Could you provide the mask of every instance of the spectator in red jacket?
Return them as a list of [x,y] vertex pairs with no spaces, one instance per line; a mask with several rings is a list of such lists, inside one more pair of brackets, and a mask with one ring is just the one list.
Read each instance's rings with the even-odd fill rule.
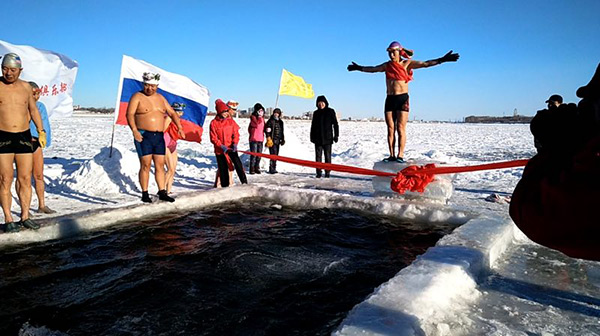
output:
[[224,103],[221,99],[217,99],[216,106],[217,116],[210,122],[210,138],[211,142],[214,146],[218,167],[218,171],[221,187],[228,187],[230,183],[229,174],[229,170],[233,170],[234,167],[242,184],[247,184],[247,179],[240,159],[237,152],[237,148],[239,141],[239,125],[230,117],[230,107]]

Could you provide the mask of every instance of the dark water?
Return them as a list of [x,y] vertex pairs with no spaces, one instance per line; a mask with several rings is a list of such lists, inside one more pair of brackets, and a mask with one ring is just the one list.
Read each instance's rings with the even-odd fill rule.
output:
[[123,225],[73,239],[0,250],[0,335],[15,335],[24,323],[73,335],[325,335],[333,331],[353,306],[359,303],[379,285],[392,277],[452,229],[445,225],[426,226],[407,223],[388,217],[379,217],[349,210],[306,210],[291,208],[277,209],[255,199],[211,208],[182,217]]

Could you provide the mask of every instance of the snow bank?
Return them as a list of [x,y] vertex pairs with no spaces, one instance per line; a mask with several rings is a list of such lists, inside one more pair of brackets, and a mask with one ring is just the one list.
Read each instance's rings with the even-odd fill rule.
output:
[[429,249],[408,267],[402,270],[393,278],[376,289],[374,293],[363,302],[353,308],[334,335],[451,335],[452,327],[442,321],[452,321],[457,324],[470,322],[460,320],[460,311],[466,308],[480,296],[477,286],[477,279],[486,272],[518,234],[511,220],[492,217],[475,218],[457,229],[451,234],[444,237],[433,247]]
[[65,186],[72,190],[84,190],[88,193],[100,195],[126,193],[139,193],[141,192],[137,186],[139,168],[140,164],[136,153],[129,148],[119,145],[114,145],[111,157],[109,157],[110,151],[110,147],[104,147],[91,159],[85,160],[79,169],[78,169],[62,182]]
[[[377,176],[373,177],[373,187],[377,195],[386,195],[411,199],[423,199],[423,198],[441,203],[446,203],[452,195],[454,189],[453,188],[452,181],[453,175],[449,174],[445,174],[443,175],[436,175],[432,183],[426,186],[425,191],[422,193],[408,191],[402,195],[391,190],[390,185],[392,178]],[[409,166],[410,165],[424,165],[431,162],[409,163],[387,162],[375,162],[373,169],[380,171],[396,173]]]

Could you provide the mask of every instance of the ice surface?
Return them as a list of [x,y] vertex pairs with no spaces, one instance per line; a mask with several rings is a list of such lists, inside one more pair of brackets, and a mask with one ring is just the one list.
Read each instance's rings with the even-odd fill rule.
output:
[[[599,335],[600,270],[598,263],[576,260],[532,243],[517,230],[508,217],[508,204],[485,202],[489,194],[510,195],[522,173],[520,168],[457,174],[452,181],[454,189],[446,204],[425,200],[403,200],[389,194],[377,196],[384,188],[374,187],[371,178],[333,172],[331,179],[316,179],[314,169],[283,163],[277,165],[278,175],[248,175],[250,185],[241,187],[236,177],[236,187],[222,190],[212,189],[216,163],[206,128],[202,144],[180,142],[178,148],[180,158],[174,185],[175,203],[141,204],[137,171],[139,167],[129,128],[116,126],[113,157],[108,158],[113,117],[79,117],[52,120],[53,146],[45,150],[46,204],[59,212],[55,215],[37,214],[35,194],[32,212],[45,226],[37,232],[28,231],[11,234],[0,234],[0,245],[17,244],[64,237],[83,231],[170,212],[182,212],[242,197],[268,197],[280,204],[304,207],[344,207],[414,220],[418,222],[447,222],[462,225],[389,281],[378,287],[366,300],[351,311],[336,332],[340,335],[543,335]],[[411,122],[407,125],[408,136],[406,158],[419,162],[435,162],[452,166],[477,164],[531,157],[535,152],[528,125],[485,125],[417,123]],[[370,169],[388,155],[385,124],[378,122],[340,122],[340,142],[333,145],[333,162]],[[314,147],[309,140],[310,121],[285,121],[286,143],[281,149],[281,155],[310,160],[314,158]],[[242,133],[239,149],[248,149],[247,119],[238,119]],[[156,183],[150,178],[150,194],[157,193]],[[14,198],[12,212],[18,220],[18,206]],[[261,159],[263,172],[268,166],[268,160]]]

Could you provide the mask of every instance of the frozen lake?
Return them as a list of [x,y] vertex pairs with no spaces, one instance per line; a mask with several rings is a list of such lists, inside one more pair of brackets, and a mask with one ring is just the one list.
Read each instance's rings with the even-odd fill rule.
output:
[[[484,199],[492,193],[508,197],[521,177],[522,168],[504,169],[455,175],[453,182],[455,191],[447,205],[374,198],[369,177],[332,173],[332,179],[314,179],[314,169],[278,163],[278,175],[248,175],[251,184],[264,189],[232,188],[231,193],[270,192],[287,203],[317,207],[366,205],[365,210],[423,222],[441,219],[466,224],[415,263],[375,290],[374,295],[351,312],[338,331],[342,334],[386,334],[469,335],[476,334],[499,335],[554,335],[571,334],[594,335],[599,333],[600,301],[600,273],[598,263],[576,260],[532,243],[513,230],[508,215],[508,203],[489,203]],[[206,128],[202,144],[179,142],[180,158],[174,188],[176,200],[173,206],[157,203],[140,208],[137,174],[139,167],[128,128],[116,126],[113,156],[108,158],[112,126],[112,117],[79,117],[53,120],[53,147],[46,150],[47,205],[59,211],[57,215],[78,218],[87,215],[117,220],[121,217],[172,210],[189,206],[205,193],[214,202],[225,201],[228,190],[209,193],[215,178],[216,163]],[[406,157],[421,162],[436,162],[456,166],[528,158],[536,154],[528,125],[498,125],[409,123]],[[369,168],[386,156],[385,124],[377,122],[340,122],[340,142],[333,145],[333,163]],[[281,155],[312,161],[314,150],[309,138],[310,121],[286,121],[286,145],[281,148]],[[28,232],[1,236],[0,243],[9,244],[45,239]],[[241,129],[240,149],[248,149],[247,119],[238,119]],[[426,275],[432,286],[417,285]],[[156,187],[151,178],[150,193],[156,194]],[[52,221],[47,215],[36,215],[38,219]],[[29,331],[44,326],[26,325]],[[265,170],[269,161],[262,159],[261,165]],[[457,263],[447,263],[450,254]],[[466,259],[473,262],[467,266],[462,264]],[[489,241],[497,242],[491,247],[486,247]],[[411,296],[419,305],[410,304]],[[117,210],[126,205],[127,211]]]

